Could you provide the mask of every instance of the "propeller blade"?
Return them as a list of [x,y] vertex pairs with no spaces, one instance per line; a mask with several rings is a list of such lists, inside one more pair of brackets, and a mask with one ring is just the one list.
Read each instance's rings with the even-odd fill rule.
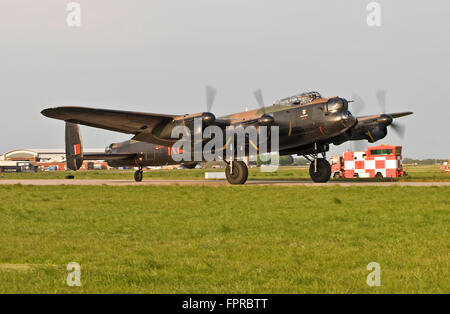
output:
[[365,103],[362,98],[355,93],[352,93],[352,100],[356,105],[354,109],[352,109],[352,110],[355,115],[359,115],[363,110],[365,107]]
[[385,112],[386,114],[386,91],[384,90],[379,90],[375,92],[378,99],[379,104],[382,110],[383,115]]
[[399,136],[399,137],[403,139],[405,134],[405,126],[401,124],[397,123],[393,122],[395,123],[390,124],[390,126]]
[[211,112],[215,97],[217,93],[216,89],[214,87],[207,85],[206,88],[206,100],[207,112]]
[[257,89],[254,91],[254,95],[259,105],[264,112],[265,114],[265,109],[264,102],[263,98],[262,91],[261,89]]

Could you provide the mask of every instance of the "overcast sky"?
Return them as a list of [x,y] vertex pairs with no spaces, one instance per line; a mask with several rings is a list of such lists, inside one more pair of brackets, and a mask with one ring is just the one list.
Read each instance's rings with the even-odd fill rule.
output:
[[[404,146],[404,156],[419,158],[449,158],[450,84],[448,77],[450,68],[450,2],[442,0],[427,1],[397,0],[381,1],[381,27],[368,27],[366,5],[371,1],[357,0],[314,0],[309,1],[285,0],[126,0],[78,0],[81,7],[81,27],[68,27],[66,5],[71,1],[55,0],[1,0],[0,5],[0,95],[1,111],[0,154],[18,148],[64,148],[64,123],[41,116],[40,111],[48,106],[75,105],[146,112],[180,114],[206,111],[204,85],[209,84],[219,89],[212,112],[221,115],[258,107],[252,95],[254,88],[262,88],[266,103],[304,91],[317,90],[325,96],[351,97],[352,92],[358,93],[367,104],[362,114],[380,113],[375,93],[379,89],[387,90],[387,112],[414,111],[414,115],[399,119],[406,127],[406,135],[403,141],[392,132],[378,143],[400,144]],[[85,148],[101,148],[110,143],[131,138],[123,134],[82,127]],[[341,152],[349,148],[348,144],[333,148],[333,152]]]

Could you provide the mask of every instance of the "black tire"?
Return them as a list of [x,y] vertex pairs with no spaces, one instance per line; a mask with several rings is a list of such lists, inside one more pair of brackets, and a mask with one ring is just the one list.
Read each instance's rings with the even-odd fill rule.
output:
[[139,170],[135,172],[134,177],[134,178],[136,182],[141,182],[143,179],[143,171],[141,170]]
[[233,170],[231,174],[231,169],[230,164],[227,164],[226,169],[226,175],[227,181],[231,184],[235,185],[239,184],[243,184],[247,181],[248,175],[248,168],[246,164],[242,161],[234,161],[232,162],[233,166]]
[[334,179],[338,179],[341,178],[341,174],[339,172],[335,172],[333,176]]
[[382,179],[383,177],[382,173],[378,172],[377,174],[376,172],[375,178]]
[[[326,159],[322,158],[317,158],[316,161],[311,163],[310,166],[309,171],[311,179],[315,182],[321,183],[328,182],[331,176],[331,167],[329,163]],[[317,162],[317,173],[315,170],[315,162]]]

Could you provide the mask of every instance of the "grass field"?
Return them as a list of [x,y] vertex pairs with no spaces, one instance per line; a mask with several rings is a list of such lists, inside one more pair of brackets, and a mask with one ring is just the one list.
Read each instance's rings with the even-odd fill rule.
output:
[[[70,171],[30,173],[20,173],[0,174],[5,179],[63,179],[68,175],[74,175],[76,179],[110,179],[133,180],[133,171],[124,171],[113,170],[109,171],[80,171],[76,172]],[[308,167],[297,167],[288,166],[279,168],[277,172],[261,172],[259,168],[253,168],[249,169],[249,180],[256,180],[260,179],[267,180],[311,180],[308,171]],[[450,174],[439,169],[439,166],[406,166],[405,170],[410,174],[406,177],[395,179],[397,181],[450,181]],[[205,179],[205,171],[224,171],[224,169],[194,169],[190,170],[186,169],[181,170],[146,170],[144,179],[148,180],[155,179]],[[379,179],[352,179],[352,181],[373,181]],[[381,179],[387,181],[391,179]],[[342,181],[342,178],[337,181]],[[348,179],[343,181],[349,181]]]
[[[266,186],[144,186],[140,187],[78,186],[16,186],[0,186],[0,293],[26,292],[33,293],[129,293],[418,293],[450,293],[449,260],[450,187],[310,187],[306,188]],[[80,263],[82,287],[67,287],[66,282],[68,262]],[[366,284],[367,266],[372,261],[381,265],[381,287],[370,287]]]

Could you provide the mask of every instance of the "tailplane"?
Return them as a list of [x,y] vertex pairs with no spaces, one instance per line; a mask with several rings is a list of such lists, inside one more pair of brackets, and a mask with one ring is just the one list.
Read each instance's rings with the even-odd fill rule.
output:
[[67,168],[75,171],[80,169],[83,163],[84,157],[83,153],[83,149],[79,125],[67,122],[66,123],[66,130],[65,134],[66,146],[66,158]]

